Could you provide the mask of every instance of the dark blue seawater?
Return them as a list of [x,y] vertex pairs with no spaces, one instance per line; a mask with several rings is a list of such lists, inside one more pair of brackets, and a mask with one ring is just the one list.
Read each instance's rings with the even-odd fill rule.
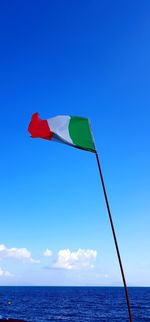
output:
[[[26,319],[26,321],[40,322],[53,321],[86,322],[92,321],[90,322],[98,321],[105,322],[109,321],[113,322],[117,321],[122,322],[129,321],[127,308],[125,299],[124,290],[122,287],[112,288],[114,287],[0,287],[0,315],[4,318],[15,318]],[[150,321],[150,288],[129,288],[129,293],[133,317],[133,321],[137,322],[144,321]]]

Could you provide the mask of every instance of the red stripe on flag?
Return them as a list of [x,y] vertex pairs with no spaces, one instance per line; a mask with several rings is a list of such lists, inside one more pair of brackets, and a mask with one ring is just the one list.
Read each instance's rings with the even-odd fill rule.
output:
[[47,120],[43,120],[39,118],[38,113],[36,113],[32,115],[31,121],[29,125],[28,130],[30,133],[32,138],[41,138],[49,140],[52,138],[53,134],[53,132],[51,132],[49,127],[48,124]]

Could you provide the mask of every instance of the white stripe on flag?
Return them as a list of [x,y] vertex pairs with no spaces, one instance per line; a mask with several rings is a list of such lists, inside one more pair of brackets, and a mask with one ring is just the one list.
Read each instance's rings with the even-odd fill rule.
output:
[[51,131],[59,137],[68,143],[73,144],[73,142],[70,136],[69,131],[69,125],[71,117],[69,116],[60,115],[49,119],[47,121]]

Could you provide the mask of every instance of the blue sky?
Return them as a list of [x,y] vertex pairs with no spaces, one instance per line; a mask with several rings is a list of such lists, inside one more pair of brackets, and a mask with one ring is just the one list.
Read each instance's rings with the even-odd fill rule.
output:
[[150,79],[150,1],[68,1],[7,1],[0,4],[0,39],[1,43],[0,60],[0,86],[1,90],[0,101],[1,120],[0,135],[1,154],[0,163],[0,175],[1,179],[0,190],[1,199],[0,206],[0,285],[122,285],[117,258],[94,154],[78,150],[59,144],[36,139],[32,140],[27,131],[28,124],[33,113],[38,111],[43,120],[60,114],[85,116],[91,120],[94,135],[100,158],[109,199],[128,285],[150,285],[150,258],[149,254],[150,236],[149,232],[150,220],[150,201],[149,197],[150,187],[150,173],[149,169],[150,159],[150,93],[149,89]]

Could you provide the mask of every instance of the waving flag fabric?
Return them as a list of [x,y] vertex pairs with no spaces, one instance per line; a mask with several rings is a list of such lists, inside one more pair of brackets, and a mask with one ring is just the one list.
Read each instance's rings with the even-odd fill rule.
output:
[[31,121],[29,125],[28,130],[33,138],[41,138],[49,140],[53,140],[57,141],[85,150],[93,152],[95,152],[95,147],[92,135],[89,124],[89,120],[86,118],[71,116],[62,115],[58,116],[45,120],[40,119],[38,113],[34,113],[32,117]]

